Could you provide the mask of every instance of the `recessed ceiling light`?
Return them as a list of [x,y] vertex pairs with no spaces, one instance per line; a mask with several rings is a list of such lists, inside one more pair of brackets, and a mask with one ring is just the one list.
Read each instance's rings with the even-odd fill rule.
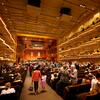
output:
[[87,6],[83,5],[80,5],[80,7],[85,8]]
[[4,2],[2,2],[2,5],[4,5]]
[[5,8],[5,11],[7,11],[7,8]]

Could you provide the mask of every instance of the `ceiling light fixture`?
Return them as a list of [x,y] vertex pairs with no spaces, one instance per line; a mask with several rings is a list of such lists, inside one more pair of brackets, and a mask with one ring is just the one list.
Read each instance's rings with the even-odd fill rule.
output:
[[7,8],[6,8],[3,10],[7,11]]
[[4,2],[2,2],[2,6],[4,6]]
[[86,6],[81,4],[80,7],[85,8]]
[[4,22],[0,16],[0,19],[2,23],[4,26],[4,27],[10,36],[10,37],[12,40],[14,44],[16,44],[14,39],[13,38],[11,34],[7,28],[6,24]]

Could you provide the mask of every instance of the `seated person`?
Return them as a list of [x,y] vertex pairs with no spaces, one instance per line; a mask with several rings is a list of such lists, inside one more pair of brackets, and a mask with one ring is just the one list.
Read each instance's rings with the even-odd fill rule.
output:
[[[94,95],[98,95],[96,94],[100,93],[100,83],[98,79],[97,80],[97,76],[92,75],[91,86],[90,91],[89,92],[85,92],[78,95],[77,96],[78,100],[88,100],[86,98],[89,96]],[[94,100],[93,98],[92,100]],[[89,100],[90,100],[90,99],[89,98]]]
[[51,80],[53,81],[58,78],[58,73],[55,73],[51,74]]
[[21,74],[20,73],[16,73],[14,81],[18,80],[22,80]]
[[54,80],[54,73],[52,73],[51,76],[51,80]]
[[1,92],[1,95],[5,94],[9,94],[14,93],[16,92],[14,88],[11,88],[11,83],[9,82],[8,81],[5,85],[5,90],[4,88]]
[[91,85],[90,92],[98,92],[98,90],[100,87],[98,87],[100,83],[96,76],[93,76],[91,81]]
[[71,66],[71,70],[69,75],[71,84],[77,84],[78,78],[77,79],[78,75],[78,72],[75,65],[73,63]]

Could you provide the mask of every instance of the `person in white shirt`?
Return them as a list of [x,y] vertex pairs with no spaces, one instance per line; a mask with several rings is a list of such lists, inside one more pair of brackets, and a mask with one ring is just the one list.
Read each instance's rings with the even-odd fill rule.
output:
[[14,93],[16,92],[14,88],[11,88],[11,83],[9,82],[8,81],[5,85],[5,90],[4,88],[1,92],[1,95],[9,94]]
[[97,87],[98,83],[99,85],[100,83],[96,77],[97,76],[93,76],[91,81],[91,85],[90,92],[93,91],[97,91],[98,88]]
[[[78,95],[77,94],[77,99],[80,100],[86,100],[88,95],[89,97],[91,94],[94,95],[98,95],[96,94],[100,93],[100,83],[98,79],[97,80],[97,76],[92,75],[91,86],[90,91],[89,92],[85,92]],[[95,98],[91,99],[94,100],[94,99]]]
[[78,80],[77,78],[78,74],[77,70],[74,64],[72,65],[71,66],[71,71],[69,75],[71,83],[74,84],[76,84]]
[[51,81],[53,81],[55,77],[54,78],[54,73],[52,73],[51,76]]

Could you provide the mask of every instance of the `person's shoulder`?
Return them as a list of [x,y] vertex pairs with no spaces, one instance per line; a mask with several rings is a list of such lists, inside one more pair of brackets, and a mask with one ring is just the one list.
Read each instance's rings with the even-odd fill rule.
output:
[[1,91],[1,94],[6,94],[7,91],[4,89]]
[[11,87],[13,88],[9,88],[8,90],[15,91],[15,88]]
[[14,93],[15,93],[15,89],[14,88],[10,88],[10,91]]
[[47,76],[48,75],[45,75],[45,79]]
[[6,91],[4,88],[1,92],[1,93]]
[[38,69],[37,72],[41,73],[40,69],[39,71]]
[[47,77],[47,75],[43,75],[42,77]]
[[37,71],[38,70],[34,70],[33,73],[36,73]]
[[77,69],[74,69],[74,72],[77,72]]
[[15,90],[16,89],[12,87],[12,88],[9,89]]

